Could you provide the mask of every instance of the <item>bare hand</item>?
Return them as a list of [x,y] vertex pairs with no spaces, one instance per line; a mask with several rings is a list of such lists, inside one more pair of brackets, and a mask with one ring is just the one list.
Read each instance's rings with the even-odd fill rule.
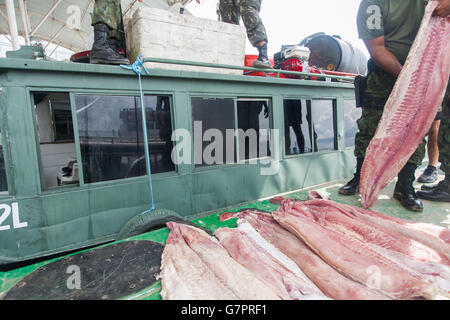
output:
[[436,8],[433,13],[433,16],[439,16],[443,18],[450,16],[450,0],[439,0],[439,2]]
[[200,0],[196,0],[198,4],[200,4]]

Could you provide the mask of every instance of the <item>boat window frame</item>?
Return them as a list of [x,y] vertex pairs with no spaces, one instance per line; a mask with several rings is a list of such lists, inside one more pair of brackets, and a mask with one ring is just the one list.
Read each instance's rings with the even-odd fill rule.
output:
[[332,150],[328,150],[318,151],[314,150],[314,146],[312,146],[313,154],[324,154],[334,152],[338,152],[339,150],[339,141],[338,118],[338,105],[339,97],[331,96],[325,96],[317,97],[313,96],[311,99],[311,109],[312,129],[311,134],[313,134],[314,130],[314,117],[315,113],[312,101],[317,100],[324,100],[328,101],[331,100],[332,102],[333,116],[332,114],[333,120],[333,127],[334,137],[333,141],[334,145],[334,149]]
[[[282,129],[283,131],[282,138],[283,145],[281,146],[283,151],[282,154],[284,159],[289,159],[301,157],[308,157],[312,155],[317,155],[331,153],[340,151],[339,144],[339,131],[338,124],[339,126],[338,115],[339,101],[342,100],[342,101],[346,100],[345,98],[341,99],[341,96],[321,96],[301,95],[297,96],[288,95],[284,96],[280,96],[283,104],[282,107],[283,125]],[[331,150],[316,151],[313,144],[311,147],[311,152],[306,153],[292,154],[293,155],[287,154],[286,155],[284,129],[285,131],[285,118],[284,101],[287,100],[311,100],[311,119],[313,120],[315,111],[314,110],[312,103],[313,100],[332,100],[333,114],[334,148],[335,149]],[[314,120],[312,122],[311,129],[309,133],[311,138],[313,136],[314,128]]]
[[[80,190],[88,188],[126,184],[134,182],[148,182],[147,174],[141,176],[94,182],[90,183],[85,183],[84,178],[83,166],[78,166],[79,183],[75,185],[67,185],[46,189],[44,188],[41,156],[39,150],[39,137],[35,114],[33,109],[34,103],[33,92],[64,93],[68,93],[70,98],[70,103],[72,115],[72,119],[74,134],[74,139],[77,162],[82,164],[82,158],[80,140],[78,128],[78,121],[75,100],[76,95],[128,96],[135,97],[140,97],[140,92],[133,90],[115,90],[93,89],[53,88],[49,87],[27,87],[28,103],[32,111],[33,119],[32,119],[38,163],[37,171],[39,183],[39,194],[44,195],[55,194],[63,192]],[[175,125],[175,110],[174,106],[175,96],[175,91],[164,91],[144,90],[143,95],[152,96],[163,95],[169,97],[170,105],[170,112],[172,131],[173,132]],[[174,162],[174,171],[152,174],[152,179],[157,179],[179,175],[179,166]]]
[[[37,162],[37,172],[39,184],[38,191],[40,195],[51,194],[61,192],[66,192],[72,190],[78,190],[80,186],[80,180],[78,184],[57,186],[58,187],[45,188],[44,176],[42,168],[43,168],[42,163],[43,165],[40,149],[39,133],[37,120],[35,111],[34,107],[35,105],[34,98],[33,94],[38,92],[45,93],[67,93],[69,96],[70,105],[72,111],[72,102],[70,94],[70,90],[58,88],[49,88],[31,87],[27,87],[27,93],[28,103],[32,117],[32,122],[34,133],[34,139]],[[73,115],[73,111],[72,113],[72,124],[75,130]],[[76,150],[76,144],[75,131],[74,134],[75,152]]]
[[[272,130],[274,125],[273,112],[273,102],[274,98],[273,95],[268,95],[264,96],[258,95],[245,95],[209,93],[194,93],[188,94],[189,105],[188,108],[188,118],[191,137],[191,144],[192,152],[194,149],[193,120],[192,113],[192,98],[219,99],[233,99],[234,117],[234,130],[238,130],[238,117],[237,104],[239,100],[243,101],[268,100],[269,116],[269,130]],[[258,163],[259,160],[264,160],[271,159],[271,161],[275,161],[274,155],[273,151],[270,156],[261,157],[261,158],[239,160],[239,139],[235,134],[234,139],[234,145],[236,160],[234,163],[228,163],[200,166],[196,166],[194,162],[195,161],[194,152],[191,153],[191,172],[193,173],[212,170],[219,170],[225,168],[231,168],[238,167],[242,165],[253,164]],[[272,134],[270,137],[270,147],[272,151],[275,142]]]
[[9,145],[9,141],[7,131],[7,121],[3,115],[6,114],[4,108],[6,107],[6,103],[5,94],[2,88],[0,86],[0,120],[1,140],[5,171],[7,186],[7,191],[0,191],[0,200],[6,199],[10,198],[15,195],[15,188],[14,173],[12,164],[12,160]]
[[[351,146],[346,146],[346,138],[347,138],[345,134],[346,133],[345,114],[345,106],[346,102],[351,101],[355,103],[355,107],[353,108],[361,110],[361,115],[362,113],[362,108],[356,106],[356,102],[355,98],[344,97],[343,100],[343,109],[342,114],[344,118],[343,127],[343,142],[344,150],[351,150],[355,148],[355,141],[353,141],[353,145]],[[355,135],[359,132],[359,128],[358,128],[355,134]],[[357,126],[357,121],[356,123]]]

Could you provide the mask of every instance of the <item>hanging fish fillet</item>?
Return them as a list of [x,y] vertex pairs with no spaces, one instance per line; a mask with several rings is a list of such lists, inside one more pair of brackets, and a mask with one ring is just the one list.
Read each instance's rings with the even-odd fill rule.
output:
[[[390,259],[366,241],[372,235],[368,234],[365,239],[348,225],[334,216],[329,219],[324,219],[327,210],[318,212],[301,203],[286,199],[282,203],[278,210],[273,213],[273,217],[284,227],[296,235],[329,264],[346,276],[383,294],[395,299],[414,299],[418,298],[435,299],[437,292],[437,288],[425,280],[418,274]],[[376,234],[377,230],[366,230],[361,233],[373,232]],[[338,221],[332,221],[334,217]]]
[[389,184],[401,170],[423,139],[429,129],[442,102],[448,82],[450,71],[450,19],[431,16],[438,2],[433,0],[428,4],[418,33],[410,51],[408,57],[385,106],[384,111],[376,132],[367,150],[361,173],[360,185],[361,201],[364,208],[368,208],[376,201],[381,190]]
[[265,239],[294,261],[306,275],[310,279],[317,285],[322,292],[333,299],[346,300],[385,300],[389,298],[359,283],[349,279],[338,272],[317,255],[301,240],[293,234],[280,226],[271,216],[257,211],[249,210],[237,213],[230,213],[222,214],[221,220],[226,220],[235,217],[239,217],[238,225],[241,225],[244,221],[248,223]]
[[282,300],[289,300],[296,299],[300,300],[305,299],[328,299],[311,281],[291,268],[293,263],[288,265],[280,261],[279,256],[275,256],[261,246],[265,239],[254,240],[255,233],[251,236],[248,231],[252,226],[248,226],[245,232],[235,228],[220,228],[215,231],[215,235],[233,258],[256,275],[260,279],[272,287],[272,288]]
[[160,273],[162,288],[161,295],[163,299],[180,300],[205,300],[210,299],[217,300],[221,299],[234,300],[240,299],[245,300],[279,300],[278,296],[264,283],[257,278],[248,270],[231,258],[226,251],[215,238],[210,236],[202,230],[191,226],[170,222],[166,224],[171,231],[168,237],[162,258],[161,275]]

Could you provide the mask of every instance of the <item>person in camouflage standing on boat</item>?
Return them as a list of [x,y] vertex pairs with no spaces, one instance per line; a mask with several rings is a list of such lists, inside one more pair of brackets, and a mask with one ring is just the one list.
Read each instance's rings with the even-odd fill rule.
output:
[[90,63],[111,64],[129,64],[129,60],[118,51],[121,42],[123,38],[122,16],[120,0],[96,0],[92,17],[92,25],[94,28],[94,41],[90,55]]
[[[259,54],[257,60],[254,60],[253,67],[262,68],[273,68],[268,58],[267,47],[268,40],[265,28],[259,15],[261,8],[262,0],[220,0],[219,4],[219,8],[221,19],[224,22],[239,25],[241,16],[247,32],[248,39],[251,44],[258,49]],[[200,4],[200,0],[196,1]]]

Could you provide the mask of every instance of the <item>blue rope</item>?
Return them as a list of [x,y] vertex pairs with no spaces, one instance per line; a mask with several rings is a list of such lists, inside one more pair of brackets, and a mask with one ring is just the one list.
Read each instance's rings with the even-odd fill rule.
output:
[[145,68],[144,64],[145,60],[143,56],[139,55],[136,60],[132,65],[120,65],[122,68],[134,71],[137,74],[139,83],[141,105],[142,121],[144,140],[144,144],[146,159],[146,165],[149,182],[151,197],[151,204],[150,211],[153,211],[155,209],[153,192],[152,183],[151,170],[150,161],[150,157],[148,145],[148,140],[146,120],[146,116],[144,104],[144,97],[142,88],[141,73],[143,68],[147,75],[150,75],[149,71]]

